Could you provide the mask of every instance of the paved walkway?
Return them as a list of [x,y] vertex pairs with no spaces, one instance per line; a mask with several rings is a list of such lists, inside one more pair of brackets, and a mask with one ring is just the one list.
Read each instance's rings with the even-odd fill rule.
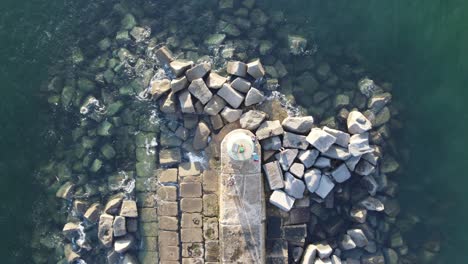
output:
[[231,159],[228,154],[227,143],[231,137],[237,133],[242,133],[251,137],[255,136],[250,131],[239,129],[231,132],[226,136],[221,145],[221,170],[219,190],[220,197],[219,202],[220,209],[219,218],[220,263],[265,263],[265,206],[263,186],[263,182],[261,178],[261,151],[259,142],[255,139],[254,152],[258,155],[257,160],[251,159],[244,161],[236,161]]

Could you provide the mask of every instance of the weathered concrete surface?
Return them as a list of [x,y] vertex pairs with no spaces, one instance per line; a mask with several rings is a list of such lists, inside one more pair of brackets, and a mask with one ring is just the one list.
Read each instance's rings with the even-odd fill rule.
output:
[[245,161],[236,161],[231,159],[228,154],[227,143],[230,137],[236,133],[244,133],[250,137],[254,136],[249,130],[238,129],[229,133],[224,139],[221,144],[221,177],[219,177],[220,190],[219,201],[220,210],[219,221],[220,263],[265,263],[265,206],[263,186],[263,182],[261,176],[261,149],[258,140],[254,140],[255,152],[258,156],[258,162],[252,158]]

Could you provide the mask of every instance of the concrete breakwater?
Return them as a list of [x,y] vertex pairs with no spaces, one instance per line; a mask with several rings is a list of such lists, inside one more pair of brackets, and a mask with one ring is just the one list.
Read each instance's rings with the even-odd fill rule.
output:
[[[268,14],[252,1],[221,1],[215,5],[216,11],[195,18],[192,26],[179,26],[173,22],[171,9],[155,18],[137,6],[115,5],[112,19],[103,19],[99,29],[102,34],[92,51],[74,46],[69,62],[76,74],[55,74],[46,88],[49,102],[56,109],[66,110],[78,123],[71,133],[70,149],[58,150],[56,159],[42,169],[42,175],[54,175],[44,182],[62,201],[68,213],[66,219],[57,219],[57,224],[63,225],[61,263],[84,261],[88,263],[209,263],[228,262],[220,251],[223,235],[219,199],[226,193],[217,185],[222,175],[220,146],[225,135],[238,128],[250,130],[258,141],[261,151],[257,165],[262,167],[264,186],[266,212],[265,259],[267,263],[416,263],[419,258],[429,258],[437,252],[437,246],[409,250],[401,233],[413,224],[412,219],[399,218],[399,207],[396,199],[397,185],[390,176],[400,168],[391,145],[391,129],[399,126],[397,109],[392,105],[391,84],[373,81],[360,63],[361,59],[354,51],[339,47],[326,54],[316,51],[311,37],[285,22],[281,12]],[[181,10],[189,15],[193,2]],[[196,28],[199,22],[211,30]],[[39,254],[35,256],[39,264],[44,257]],[[283,34],[270,34],[277,29]]]

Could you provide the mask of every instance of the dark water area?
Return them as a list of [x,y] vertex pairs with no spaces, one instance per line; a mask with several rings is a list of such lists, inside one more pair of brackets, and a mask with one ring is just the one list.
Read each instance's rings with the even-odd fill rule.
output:
[[[401,150],[401,170],[396,179],[400,186],[399,197],[403,211],[416,216],[425,224],[411,232],[411,237],[406,238],[411,246],[431,236],[441,240],[441,263],[468,263],[468,255],[463,251],[468,244],[466,220],[468,213],[468,205],[465,187],[468,183],[464,166],[468,157],[468,123],[466,116],[468,90],[465,86],[468,81],[468,32],[467,28],[468,4],[463,1],[378,1],[370,0],[348,1],[343,0],[329,1],[288,1],[276,0],[264,4],[270,8],[284,11],[287,21],[301,21],[304,28],[314,32],[318,49],[326,50],[337,44],[349,43],[364,56],[368,68],[374,78],[391,81],[393,85],[394,102],[402,107],[398,116],[403,122],[403,129],[392,135],[397,142],[395,148]],[[69,55],[71,45],[79,44],[84,49],[89,37],[88,32],[95,20],[109,15],[106,6],[112,6],[115,1],[7,1],[0,2],[0,167],[0,227],[3,237],[0,243],[0,254],[4,263],[30,263],[32,231],[42,215],[34,215],[35,207],[48,191],[41,188],[35,173],[39,165],[51,158],[51,152],[66,130],[66,124],[57,127],[53,121],[56,117],[50,110],[46,97],[41,96],[41,90],[57,62]]]

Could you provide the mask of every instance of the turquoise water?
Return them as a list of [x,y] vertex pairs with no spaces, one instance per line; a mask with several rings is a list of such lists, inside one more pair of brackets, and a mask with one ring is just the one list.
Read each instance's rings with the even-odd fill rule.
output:
[[[415,230],[408,239],[413,243],[432,236],[442,240],[442,263],[468,263],[468,257],[462,252],[468,243],[466,236],[468,229],[464,223],[468,210],[465,191],[466,180],[464,164],[468,157],[468,124],[466,116],[468,57],[468,32],[467,28],[468,6],[464,1],[391,1],[385,2],[372,0],[346,1],[303,1],[269,1],[268,6],[284,10],[288,20],[303,21],[304,26],[315,32],[318,49],[325,49],[337,43],[351,43],[365,56],[368,67],[373,75],[393,83],[394,102],[402,105],[400,116],[404,128],[392,136],[397,140],[397,148],[402,150],[402,171],[398,176],[401,203],[404,211],[419,216],[426,224]],[[38,217],[45,217],[33,213],[38,200],[43,199],[46,190],[40,189],[35,172],[40,163],[50,158],[52,148],[66,128],[52,125],[58,117],[50,113],[45,97],[41,97],[40,89],[58,59],[67,54],[69,45],[79,41],[86,43],[87,31],[92,21],[82,22],[92,18],[107,16],[96,1],[42,1],[25,2],[11,1],[0,1],[0,78],[0,121],[0,166],[1,170],[0,187],[0,229],[3,235],[0,245],[0,255],[6,257],[5,263],[29,263],[31,234]],[[111,6],[113,1],[102,1]]]

